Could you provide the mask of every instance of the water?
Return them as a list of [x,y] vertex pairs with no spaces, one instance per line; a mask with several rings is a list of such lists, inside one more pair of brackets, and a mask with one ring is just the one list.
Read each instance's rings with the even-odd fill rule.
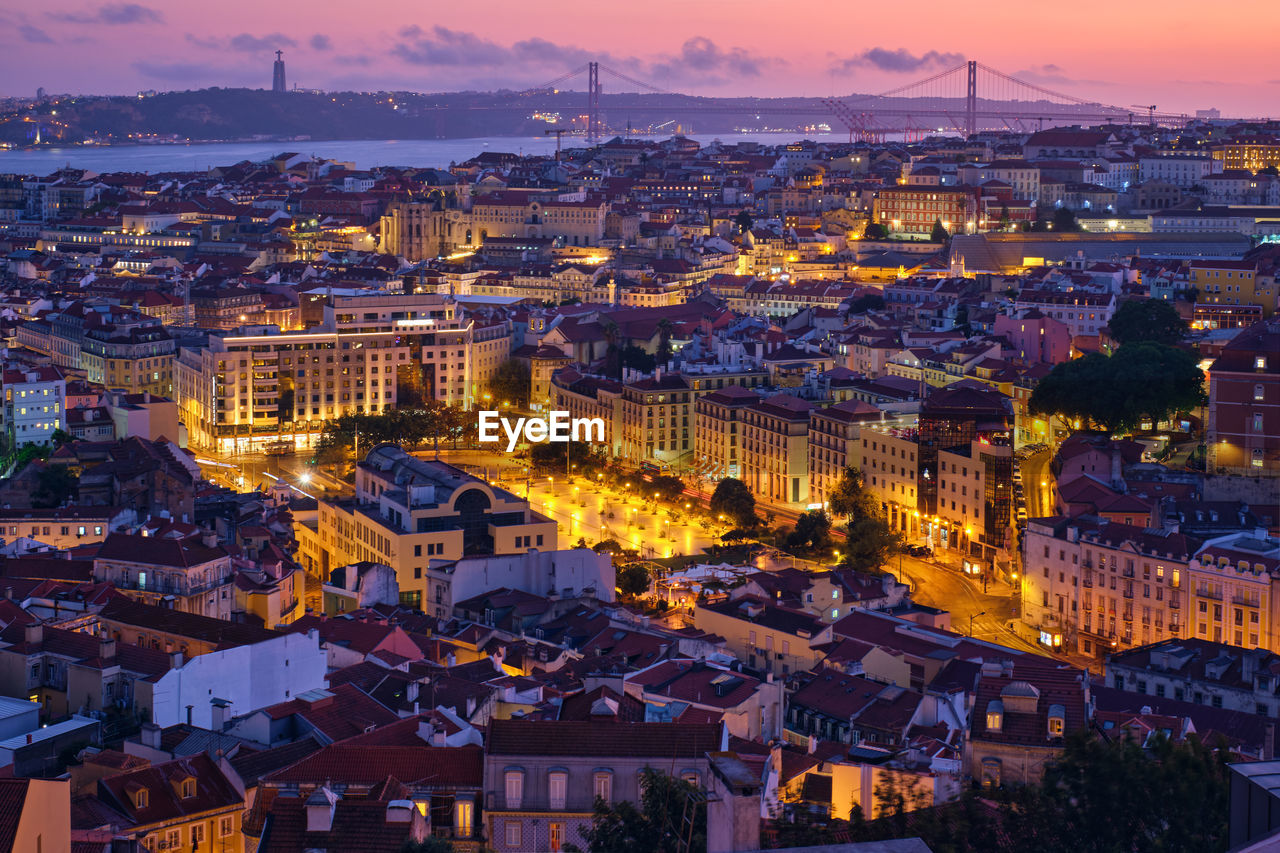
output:
[[[382,165],[446,168],[452,162],[461,162],[487,150],[533,155],[554,153],[556,145],[554,137],[488,137],[484,138],[428,140],[353,140],[207,143],[203,144],[44,147],[36,149],[0,150],[0,173],[43,175],[67,165],[102,172],[205,171],[211,166],[228,165],[245,160],[260,161],[283,152],[297,152],[352,163],[360,170]],[[693,134],[689,136],[704,145],[718,139],[726,143],[754,140],[766,145],[779,145],[804,138],[825,142],[838,142],[848,138],[839,133],[766,133]],[[565,138],[564,147],[581,146],[580,138]],[[643,137],[657,141],[661,137]]]

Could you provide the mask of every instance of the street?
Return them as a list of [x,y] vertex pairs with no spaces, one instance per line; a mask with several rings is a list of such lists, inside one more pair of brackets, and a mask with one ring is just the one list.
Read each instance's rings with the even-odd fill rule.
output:
[[1023,485],[1027,513],[1029,518],[1047,517],[1055,514],[1052,485],[1054,480],[1049,467],[1055,452],[1050,448],[1033,454],[1022,461]]

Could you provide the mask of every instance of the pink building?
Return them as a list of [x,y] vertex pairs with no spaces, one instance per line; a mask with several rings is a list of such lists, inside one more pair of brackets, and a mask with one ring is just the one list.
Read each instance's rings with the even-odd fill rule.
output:
[[1020,318],[997,315],[994,331],[995,335],[1004,337],[1018,353],[1018,357],[1029,365],[1038,363],[1055,364],[1064,362],[1070,359],[1072,338],[1069,327],[1062,322],[1046,316],[1037,309],[1031,308]]

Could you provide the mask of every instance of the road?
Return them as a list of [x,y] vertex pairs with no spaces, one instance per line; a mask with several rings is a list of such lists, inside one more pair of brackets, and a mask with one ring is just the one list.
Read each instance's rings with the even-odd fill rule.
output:
[[1030,518],[1047,517],[1055,514],[1052,485],[1053,477],[1049,467],[1053,456],[1053,450],[1046,449],[1030,456],[1022,461],[1023,483],[1027,513]]

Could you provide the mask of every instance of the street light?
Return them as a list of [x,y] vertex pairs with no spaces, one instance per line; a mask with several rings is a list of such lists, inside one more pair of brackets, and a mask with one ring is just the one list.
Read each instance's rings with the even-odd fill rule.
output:
[[971,613],[968,617],[969,621],[969,630],[968,634],[971,639],[973,636],[973,621],[976,616],[981,616],[986,614],[986,610],[982,610],[976,614]]

